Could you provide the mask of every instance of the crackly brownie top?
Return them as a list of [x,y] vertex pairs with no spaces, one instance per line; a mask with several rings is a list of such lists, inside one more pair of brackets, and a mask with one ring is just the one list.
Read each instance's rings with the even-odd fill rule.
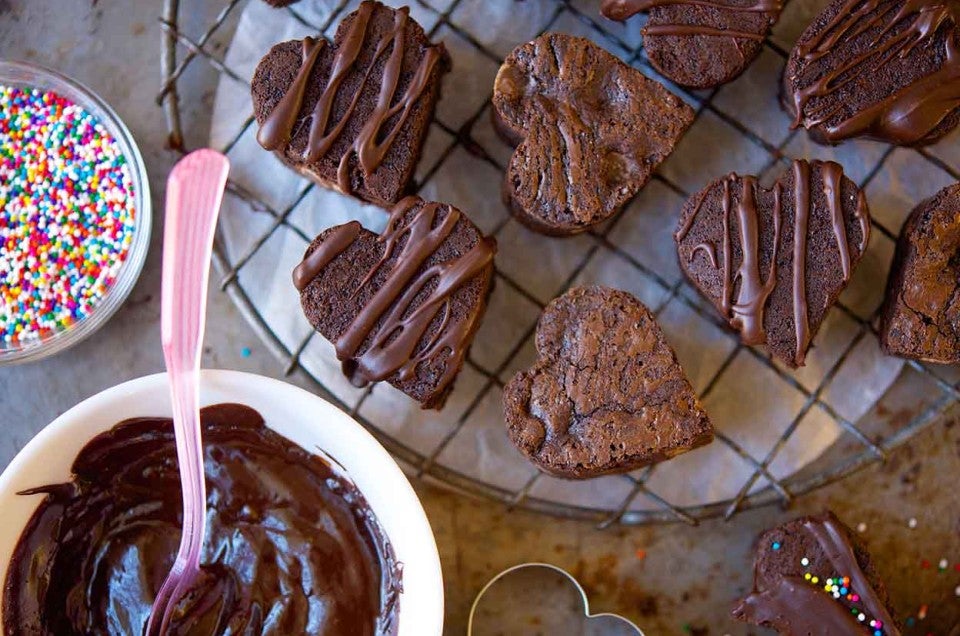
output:
[[626,471],[679,454],[712,440],[712,426],[652,314],[634,296],[622,291],[595,286],[575,288],[548,304],[537,327],[536,342],[539,358],[533,367],[516,375],[504,389],[504,411],[511,439],[519,449],[541,469],[561,476],[579,478]]
[[693,110],[660,84],[648,78],[587,39],[550,32],[514,50],[505,61],[496,77],[493,100],[502,133],[519,145],[511,159],[504,184],[515,204],[555,233],[581,231],[614,215],[645,184],[654,169],[670,152],[693,118]]
[[881,342],[886,352],[895,355],[948,364],[960,363],[960,184],[953,184],[918,205],[911,214],[901,232],[888,285],[881,323]]

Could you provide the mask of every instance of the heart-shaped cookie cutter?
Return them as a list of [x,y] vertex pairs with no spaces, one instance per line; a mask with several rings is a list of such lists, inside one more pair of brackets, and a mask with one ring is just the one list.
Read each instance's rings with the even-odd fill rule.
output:
[[645,636],[644,632],[634,623],[621,615],[606,612],[594,614],[590,612],[589,600],[586,592],[580,583],[572,574],[561,568],[551,564],[539,562],[529,562],[513,566],[502,571],[489,580],[478,593],[474,599],[469,613],[467,629],[467,636],[473,636],[474,623],[477,609],[487,592],[503,579],[521,570],[542,569],[558,574],[572,584],[582,602],[584,617],[589,620],[607,618],[621,622],[624,626],[633,630],[639,636]]

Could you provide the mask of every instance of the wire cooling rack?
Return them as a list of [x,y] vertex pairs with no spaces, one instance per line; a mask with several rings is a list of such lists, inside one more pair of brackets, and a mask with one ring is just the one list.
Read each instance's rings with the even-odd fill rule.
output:
[[[675,504],[646,487],[655,466],[622,478],[629,488],[620,506],[603,509],[566,505],[530,494],[541,474],[535,474],[519,489],[511,490],[476,479],[442,464],[437,457],[463,430],[466,421],[492,387],[502,387],[501,374],[536,328],[533,324],[499,368],[488,369],[469,358],[467,364],[484,378],[485,385],[434,448],[414,448],[399,441],[360,414],[360,408],[370,389],[352,406],[340,401],[298,363],[313,334],[294,347],[288,346],[274,333],[242,284],[239,273],[279,228],[293,230],[308,243],[312,238],[290,223],[290,216],[314,186],[308,184],[288,207],[277,209],[232,181],[227,191],[273,219],[263,234],[242,254],[231,258],[220,241],[215,248],[214,261],[222,277],[221,286],[266,344],[283,361],[287,374],[301,375],[359,420],[386,448],[422,478],[466,494],[492,498],[508,505],[563,517],[590,520],[600,526],[681,521],[693,524],[708,517],[729,517],[744,509],[778,502],[786,506],[795,497],[842,478],[878,461],[935,421],[960,400],[959,384],[942,370],[909,360],[905,371],[919,377],[923,398],[914,406],[907,421],[882,434],[871,429],[869,422],[851,423],[822,398],[844,361],[865,337],[876,338],[875,315],[864,318],[842,302],[834,308],[856,323],[856,332],[814,388],[806,387],[754,349],[736,344],[701,393],[708,396],[736,356],[745,351],[804,396],[803,406],[780,437],[762,456],[754,456],[728,435],[718,432],[716,444],[725,444],[750,467],[750,475],[734,498],[706,505],[684,506]],[[162,71],[164,84],[156,100],[165,112],[171,148],[183,153],[204,142],[184,139],[184,108],[200,98],[183,79],[188,69],[198,61],[209,65],[216,73],[248,85],[249,80],[227,66],[216,38],[228,38],[232,20],[248,0],[228,0],[208,25],[194,36],[181,27],[186,5],[199,4],[199,0],[166,0],[160,23],[163,33]],[[796,431],[805,415],[816,408],[834,420],[845,433],[821,459],[788,478],[776,479],[769,467]],[[663,289],[670,299],[677,299],[712,324],[725,328],[722,319],[683,291],[691,289],[683,278],[673,283],[607,237],[612,224],[588,233],[592,244],[563,286],[569,287],[596,250],[610,250]],[[642,46],[631,45],[575,0],[541,0],[552,3],[551,16],[540,32],[548,31],[560,20],[574,19],[592,35],[630,53],[626,63],[649,70]],[[418,184],[426,182],[459,147],[502,172],[504,167],[472,134],[474,124],[488,112],[489,99],[459,127],[433,121],[451,140]],[[784,149],[803,131],[793,131],[777,144],[771,143],[714,103],[718,90],[691,94],[698,118],[708,112],[769,153],[769,170],[785,157]],[[444,9],[435,8],[429,0],[409,0],[437,18],[429,33],[432,39],[442,27],[448,29],[498,66],[503,59],[452,18],[461,4],[480,0],[446,0]],[[335,7],[324,24],[311,24],[294,5],[285,9],[293,19],[322,34],[346,14],[353,3],[344,0]],[[498,267],[497,280],[542,309],[545,304],[508,273]],[[960,182],[960,173],[944,159],[926,150],[910,150],[934,167]],[[895,151],[887,147],[858,185],[865,189]],[[653,178],[685,199],[690,192],[659,172]],[[763,47],[782,61],[789,52],[768,37]],[[632,503],[642,494],[657,506],[651,509],[631,510]],[[228,152],[253,123],[252,113],[234,138],[221,151]],[[896,233],[875,218],[874,228],[889,240],[896,241]],[[495,236],[506,223],[506,218],[492,232]],[[767,480],[768,486],[755,488],[758,480]]]

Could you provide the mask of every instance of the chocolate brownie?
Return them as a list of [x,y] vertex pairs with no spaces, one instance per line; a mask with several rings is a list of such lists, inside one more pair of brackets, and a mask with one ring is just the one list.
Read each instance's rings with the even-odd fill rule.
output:
[[265,3],[271,6],[276,8],[280,8],[288,6],[300,1],[298,0],[264,0]]
[[309,245],[303,261],[293,272],[294,285],[299,291],[303,311],[313,327],[334,344],[346,376],[358,387],[384,379],[428,408],[441,408],[452,387],[485,310],[493,275],[495,240],[483,236],[477,227],[457,209],[446,204],[426,202],[416,197],[406,197],[393,208],[386,228],[380,236],[352,222],[325,230]]
[[887,354],[945,364],[960,364],[960,182],[942,190],[934,196],[920,203],[911,213],[900,234],[889,279],[880,325],[882,348]]
[[734,617],[745,622],[774,629],[783,636],[899,636],[900,631],[894,618],[888,596],[869,555],[850,530],[831,513],[797,519],[767,531],[759,537],[755,555],[753,591],[738,603],[733,612]]
[[259,63],[251,83],[255,116],[260,127],[256,138],[265,149],[274,151],[286,164],[322,185],[386,207],[396,202],[408,190],[440,93],[440,76],[450,68],[444,46],[431,44],[419,24],[409,18],[407,7],[392,9],[378,2],[365,1],[340,23],[333,42],[311,38],[280,43],[273,47]]
[[536,342],[539,357],[533,368],[518,373],[503,389],[503,411],[511,440],[527,458],[544,471],[562,477],[580,479],[631,470],[675,456],[712,441],[712,425],[651,312],[633,296],[625,292],[598,286],[573,288],[547,305],[537,325]]
[[664,160],[693,119],[693,110],[668,90],[586,39],[550,32],[512,51],[496,76],[493,98],[494,120],[502,137],[517,147],[509,163],[503,184],[503,198],[518,219],[536,231],[552,235],[572,235],[613,217],[647,182],[653,170]]
[[870,219],[864,193],[844,175],[841,165],[831,162],[796,160],[777,180],[772,190],[759,187],[756,177],[732,174],[714,181],[685,203],[675,237],[680,266],[690,281],[711,302],[748,345],[766,344],[771,354],[793,368],[803,366],[808,349],[828,311],[848,283],[869,242]]
[[833,144],[852,137],[866,137],[897,145],[914,146],[929,144],[939,139],[960,122],[960,4],[953,0],[833,0],[814,20],[801,36],[789,57],[783,80],[783,100],[785,108],[795,118],[793,126],[804,126],[816,142]]
[[649,17],[642,31],[645,52],[652,65],[667,78],[678,84],[693,88],[711,88],[730,81],[740,75],[761,52],[763,41],[779,17],[782,7],[782,0],[602,0],[601,13],[610,20],[624,21],[642,11],[648,12]]

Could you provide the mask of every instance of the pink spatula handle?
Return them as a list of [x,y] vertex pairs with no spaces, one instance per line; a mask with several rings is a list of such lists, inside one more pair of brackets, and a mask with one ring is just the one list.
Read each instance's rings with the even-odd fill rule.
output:
[[161,338],[171,389],[173,416],[183,495],[183,525],[180,545],[176,560],[154,602],[147,632],[151,636],[157,636],[166,633],[174,607],[197,575],[205,530],[206,496],[199,410],[199,369],[205,321],[209,270],[215,228],[229,167],[228,158],[212,150],[197,150],[176,163],[167,181],[162,273]]

